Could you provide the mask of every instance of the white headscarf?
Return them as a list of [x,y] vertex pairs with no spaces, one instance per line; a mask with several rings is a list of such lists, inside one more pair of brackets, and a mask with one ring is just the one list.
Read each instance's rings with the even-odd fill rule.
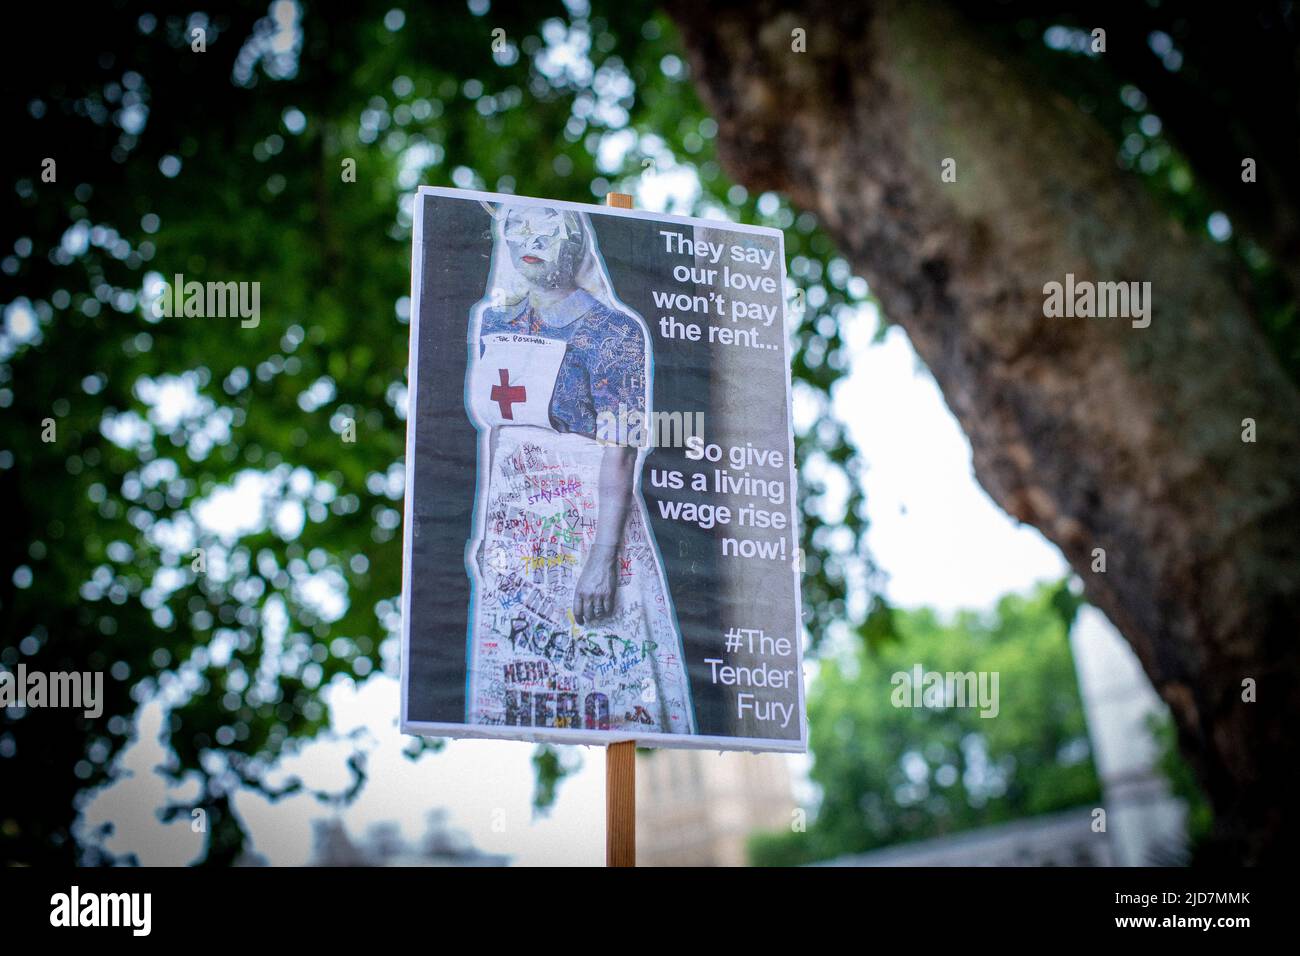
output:
[[[504,204],[494,210],[484,203],[493,219],[493,242],[492,263],[485,292],[485,299],[489,308],[508,308],[524,301],[532,284],[516,269],[504,233],[507,213],[513,210],[536,208],[538,204]],[[602,304],[615,311],[627,312],[617,301],[602,258],[599,253],[595,234],[587,215],[569,210],[543,206],[547,210],[556,212],[573,221],[582,234],[583,246],[582,256],[575,273],[575,284]]]

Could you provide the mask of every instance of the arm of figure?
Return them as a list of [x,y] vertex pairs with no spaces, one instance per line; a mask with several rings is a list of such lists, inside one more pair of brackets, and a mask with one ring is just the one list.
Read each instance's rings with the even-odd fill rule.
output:
[[[488,437],[488,449],[486,467],[480,467],[479,480],[484,482],[486,487],[490,487],[490,483],[494,470],[498,436],[498,428],[490,426]],[[487,529],[482,527],[475,555],[475,564],[478,570],[480,578],[485,578],[483,566],[484,551],[487,534]]]
[[617,577],[616,558],[624,523],[632,499],[634,472],[638,451],[635,446],[607,446],[603,452],[598,489],[598,513],[595,538],[580,574],[575,589],[573,608],[574,618],[579,624],[589,623],[611,613],[614,609],[614,596]]

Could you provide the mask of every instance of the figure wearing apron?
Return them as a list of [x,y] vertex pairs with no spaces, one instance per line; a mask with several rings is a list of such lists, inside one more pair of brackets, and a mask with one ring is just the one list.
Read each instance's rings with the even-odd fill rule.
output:
[[596,535],[601,465],[606,446],[595,439],[600,413],[646,413],[648,341],[642,323],[577,288],[563,300],[546,307],[530,301],[482,311],[471,350],[467,403],[480,430],[492,429],[495,447],[479,462],[477,540],[470,545],[478,569],[471,626],[467,717],[468,723],[693,734],[694,720],[679,630],[638,487],[632,491],[616,549],[617,578],[611,610],[597,619],[580,623],[573,614],[574,590]]

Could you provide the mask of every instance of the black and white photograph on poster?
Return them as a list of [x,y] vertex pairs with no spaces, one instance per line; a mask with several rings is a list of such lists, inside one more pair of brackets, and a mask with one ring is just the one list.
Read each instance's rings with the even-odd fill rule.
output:
[[403,600],[402,729],[413,734],[603,743],[631,739],[648,746],[803,751],[806,745],[788,347],[784,319],[784,254],[779,230],[629,210],[423,186],[415,205]]

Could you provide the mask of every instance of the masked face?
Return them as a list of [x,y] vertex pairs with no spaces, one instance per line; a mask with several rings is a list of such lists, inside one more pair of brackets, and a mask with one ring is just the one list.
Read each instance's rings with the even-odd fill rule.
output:
[[573,214],[533,207],[509,210],[504,221],[504,236],[515,268],[532,286],[549,289],[573,288],[584,247],[583,233],[577,219]]

